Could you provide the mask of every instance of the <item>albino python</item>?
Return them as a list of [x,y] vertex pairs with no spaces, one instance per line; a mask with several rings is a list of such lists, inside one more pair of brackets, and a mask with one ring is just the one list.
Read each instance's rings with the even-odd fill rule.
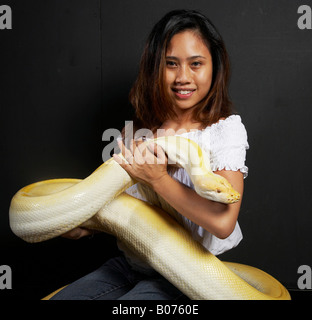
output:
[[[122,192],[136,182],[111,157],[84,180],[74,179],[57,179],[38,182],[27,186],[18,191],[12,199],[10,209],[10,226],[16,235],[29,242],[39,242],[58,236],[78,226],[83,226],[113,234],[191,299],[291,299],[288,291],[275,279],[261,270],[241,264],[222,262],[193,239],[189,233],[169,215],[161,209]],[[238,201],[240,197],[227,180],[211,171],[209,156],[194,141],[178,136],[171,136],[149,140],[145,143],[155,142],[164,149],[171,163],[176,163],[187,171],[199,195],[208,199],[225,203],[232,203]]]

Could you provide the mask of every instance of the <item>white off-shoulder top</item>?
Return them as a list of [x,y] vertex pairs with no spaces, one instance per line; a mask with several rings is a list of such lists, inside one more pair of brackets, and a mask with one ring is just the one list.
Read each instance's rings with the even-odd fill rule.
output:
[[[210,162],[212,171],[222,170],[241,171],[246,179],[249,170],[245,164],[246,156],[246,151],[249,147],[247,139],[247,133],[239,115],[232,115],[227,118],[216,123],[202,130],[198,130],[182,133],[181,136],[184,136],[194,141],[210,155]],[[238,245],[242,238],[242,233],[237,221],[234,231],[230,236],[225,239],[220,239],[215,236],[177,212],[173,209],[158,195],[141,184],[137,184],[125,190],[127,193],[139,199],[146,201],[170,211],[174,210],[173,216],[188,230],[190,231],[194,239],[201,243],[205,248],[215,255],[218,255]],[[193,189],[195,189],[186,171],[183,168],[179,168],[171,174],[173,178]],[[144,263],[134,256],[122,243],[118,242],[119,248],[124,252],[127,259],[131,264],[142,269]]]

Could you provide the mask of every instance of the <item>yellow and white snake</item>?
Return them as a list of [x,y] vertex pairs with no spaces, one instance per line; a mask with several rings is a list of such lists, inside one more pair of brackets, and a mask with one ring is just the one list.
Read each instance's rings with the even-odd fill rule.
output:
[[[26,186],[17,192],[12,199],[10,209],[10,226],[16,235],[29,242],[40,242],[60,235],[78,226],[99,230],[112,234],[121,240],[135,253],[141,257],[191,299],[290,299],[289,291],[275,279],[261,270],[241,264],[222,262],[193,239],[189,233],[169,215],[161,209],[122,192],[136,182],[111,157],[84,180],[74,179],[56,179],[39,182]],[[226,179],[213,173],[210,168],[209,155],[193,141],[180,136],[167,136],[143,142],[147,143],[153,142],[162,147],[171,161],[184,168],[190,177],[198,194],[208,199],[224,203],[232,203],[238,201],[240,196]]]

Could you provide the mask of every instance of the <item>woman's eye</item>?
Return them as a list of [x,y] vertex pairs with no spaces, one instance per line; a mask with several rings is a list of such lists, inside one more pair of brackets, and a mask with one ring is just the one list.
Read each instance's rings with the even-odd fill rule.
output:
[[175,67],[176,66],[176,62],[172,61],[167,61],[166,63],[168,67]]
[[192,63],[192,66],[195,67],[199,67],[203,64],[201,62],[197,61],[196,61]]

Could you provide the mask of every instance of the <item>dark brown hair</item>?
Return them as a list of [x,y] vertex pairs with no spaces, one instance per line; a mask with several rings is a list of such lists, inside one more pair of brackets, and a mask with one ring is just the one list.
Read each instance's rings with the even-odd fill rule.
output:
[[138,76],[129,94],[130,101],[134,108],[136,117],[134,124],[136,129],[143,128],[154,130],[160,126],[163,122],[169,118],[174,118],[175,114],[171,102],[168,97],[164,85],[164,69],[166,65],[165,55],[172,37],[176,34],[186,30],[192,30],[200,36],[207,46],[212,57],[213,67],[213,77],[210,91],[204,99],[194,108],[193,119],[202,123],[204,127],[212,124],[218,121],[221,117],[226,117],[232,114],[232,104],[229,98],[228,91],[228,86],[230,67],[228,55],[223,41],[219,33],[209,19],[199,12],[191,10],[175,10],[166,14],[153,28],[147,40],[140,63],[140,67]]

